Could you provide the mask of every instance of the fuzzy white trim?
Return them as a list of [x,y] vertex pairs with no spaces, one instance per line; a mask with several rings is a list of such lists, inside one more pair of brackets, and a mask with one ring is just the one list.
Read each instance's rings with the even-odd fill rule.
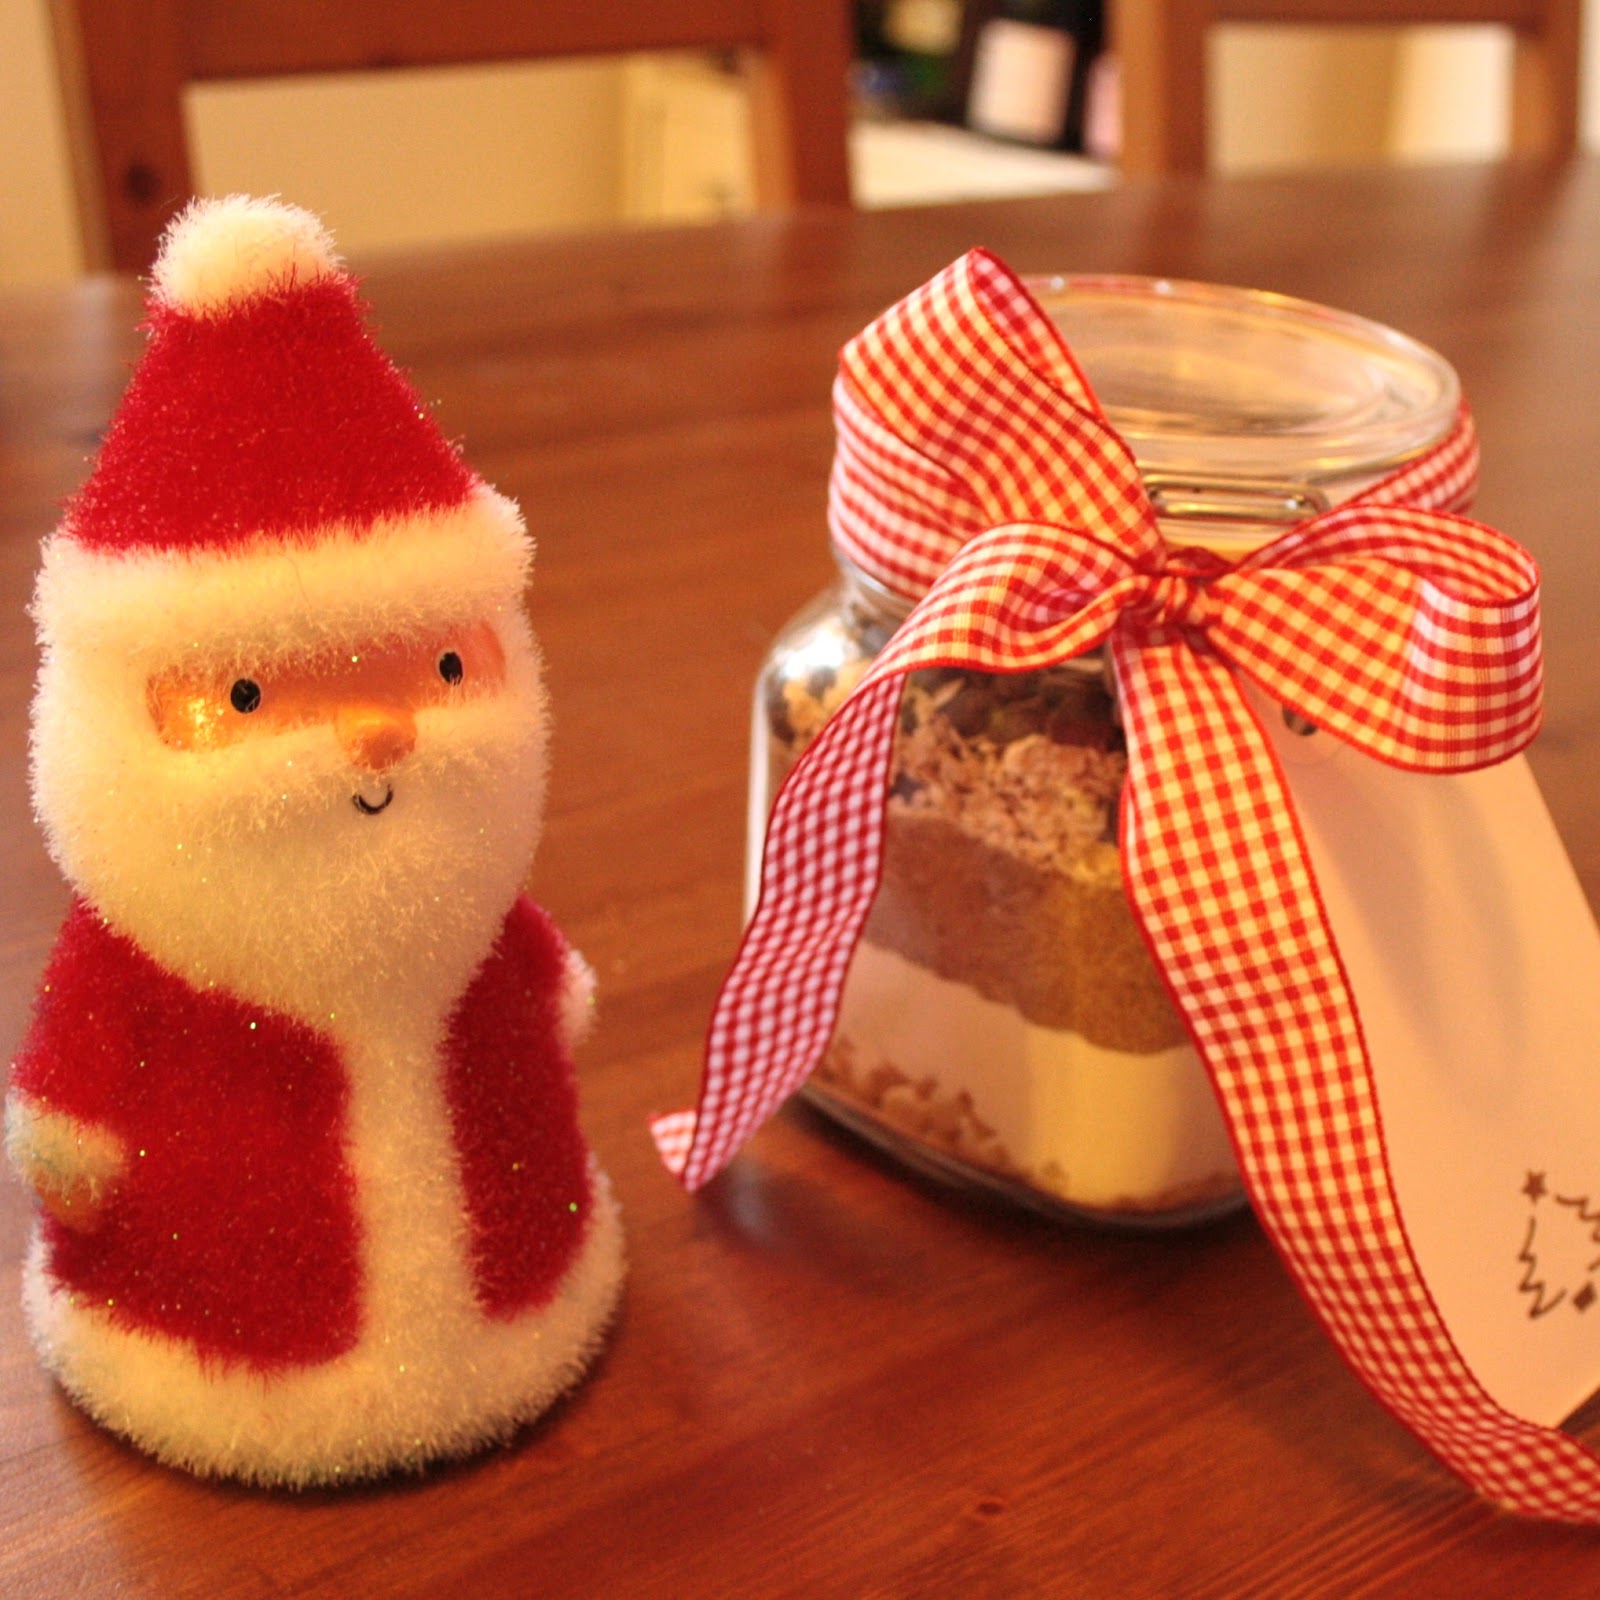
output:
[[265,533],[229,552],[104,551],[83,547],[65,530],[46,541],[32,609],[45,652],[108,651],[143,669],[304,653],[356,638],[412,637],[444,623],[477,619],[520,606],[531,562],[530,542],[515,504],[482,484],[460,507],[380,521],[359,532],[337,525],[293,540]]
[[55,1111],[13,1088],[5,1100],[5,1143],[8,1156],[22,1179],[38,1192],[50,1191],[69,1205],[82,1194],[94,1206],[125,1167],[127,1158],[124,1142],[113,1131]]
[[167,230],[153,270],[154,296],[172,307],[198,315],[215,314],[267,292],[291,285],[305,285],[339,273],[342,267],[328,232],[312,213],[272,198],[260,199],[239,195],[194,200]]
[[575,1384],[592,1362],[617,1309],[625,1265],[621,1220],[604,1176],[595,1168],[592,1220],[578,1258],[551,1303],[514,1319],[458,1322],[420,1358],[402,1359],[386,1340],[369,1338],[335,1362],[269,1377],[202,1364],[187,1345],[118,1327],[103,1309],[83,1303],[51,1281],[37,1237],[24,1270],[24,1306],[32,1337],[43,1363],[90,1416],[167,1464],[203,1475],[292,1488],[351,1483],[464,1455],[505,1440]]
[[597,980],[591,965],[577,950],[569,948],[566,954],[566,963],[559,1010],[561,1035],[569,1051],[574,1049],[589,1036],[595,1021]]

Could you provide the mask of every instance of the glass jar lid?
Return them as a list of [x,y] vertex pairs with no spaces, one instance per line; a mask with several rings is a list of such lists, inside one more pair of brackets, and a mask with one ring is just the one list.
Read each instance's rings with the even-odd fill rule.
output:
[[1029,287],[1061,332],[1145,476],[1187,482],[1219,479],[1313,488],[1333,500],[1424,451],[1450,431],[1461,396],[1455,371],[1440,355],[1406,336],[1364,318],[1272,293],[1181,281],[1124,276],[1070,276],[1028,280]]

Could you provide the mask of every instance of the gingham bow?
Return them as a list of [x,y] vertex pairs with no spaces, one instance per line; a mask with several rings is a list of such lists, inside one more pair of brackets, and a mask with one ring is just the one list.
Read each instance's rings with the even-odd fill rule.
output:
[[1508,1509],[1559,1520],[1600,1521],[1600,1461],[1561,1432],[1512,1415],[1487,1395],[1450,1342],[1408,1245],[1389,1175],[1359,1012],[1324,912],[1285,781],[1244,685],[1381,761],[1415,770],[1458,773],[1505,759],[1532,739],[1541,711],[1535,565],[1510,539],[1456,515],[1475,483],[1476,449],[1466,413],[1444,444],[1347,504],[1304,523],[1235,562],[1166,546],[1134,464],[1049,321],[1005,266],[975,251],[885,314],[845,349],[836,397],[839,436],[830,506],[835,543],[880,582],[921,601],[788,776],[769,818],[759,903],[711,1020],[699,1109],[658,1120],[662,1155],[691,1189],[705,1183],[809,1072],[831,1035],[845,973],[878,882],[886,790],[903,675],[933,665],[1012,673],[1041,668],[1103,645],[1112,661],[1129,750],[1119,830],[1128,898],[1222,1104],[1256,1211],[1330,1334],[1372,1391],[1454,1471]]

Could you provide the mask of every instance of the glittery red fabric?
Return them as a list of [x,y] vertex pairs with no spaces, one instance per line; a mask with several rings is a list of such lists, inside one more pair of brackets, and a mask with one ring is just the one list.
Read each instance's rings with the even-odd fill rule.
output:
[[[107,1308],[118,1323],[188,1340],[203,1358],[243,1362],[264,1371],[331,1360],[360,1337],[363,1268],[355,1186],[345,1154],[347,1079],[335,1044],[303,1025],[216,991],[194,991],[77,902],[68,915],[42,982],[33,1022],[13,1067],[13,1087],[42,1106],[120,1135],[129,1161],[93,1231],[80,1232],[43,1217],[50,1274],[65,1288]],[[545,912],[524,898],[512,908],[496,944],[452,1015],[441,1070],[467,1208],[473,1282],[484,1313],[504,1318],[549,1301],[573,1261],[588,1227],[592,1196],[586,1146],[578,1125],[575,1081],[559,1024],[567,945]]]
[[561,935],[541,908],[523,897],[513,909],[494,948],[453,1015],[446,1045],[446,1090],[469,1212],[474,1280],[480,1304],[489,1315],[506,1317],[550,1299],[576,1254],[588,1221],[592,1196],[586,1146],[578,1126],[575,1082],[558,1023],[567,949]]
[[215,991],[197,992],[150,959],[79,901],[70,911],[43,979],[33,1023],[14,1065],[13,1086],[43,1105],[117,1133],[126,1144],[128,1166],[94,1230],[82,1233],[44,1217],[50,1272],[63,1286],[108,1309],[117,1322],[189,1340],[203,1356],[267,1369],[329,1359],[356,1342],[361,1278],[353,1186],[341,1149],[346,1083],[333,1046],[302,1025]]
[[152,304],[148,345],[104,440],[94,470],[70,505],[64,529],[82,544],[98,549],[222,549],[263,531],[293,537],[348,520],[358,535],[374,518],[459,505],[477,481],[406,380],[373,341],[351,282],[329,278],[276,292],[221,314],[199,316]]

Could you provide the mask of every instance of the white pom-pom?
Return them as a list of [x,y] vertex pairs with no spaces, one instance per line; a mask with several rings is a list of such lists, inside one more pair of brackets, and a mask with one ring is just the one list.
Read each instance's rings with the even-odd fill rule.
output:
[[293,283],[303,285],[340,272],[343,266],[322,223],[308,211],[279,201],[235,195],[223,199],[195,199],[169,227],[153,270],[154,295],[170,306],[199,315],[217,312]]

